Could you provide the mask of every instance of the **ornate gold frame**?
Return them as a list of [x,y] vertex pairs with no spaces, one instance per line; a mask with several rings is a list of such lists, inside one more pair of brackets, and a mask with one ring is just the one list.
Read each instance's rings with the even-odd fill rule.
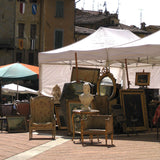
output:
[[[120,92],[120,97],[121,105],[123,108],[124,114],[126,118],[126,132],[133,131],[133,130],[138,131],[143,131],[148,129],[148,120],[147,107],[145,94],[144,90],[140,89],[121,89]],[[131,120],[131,116],[132,117],[135,116],[134,119]],[[133,121],[136,120],[137,118],[137,121]]]
[[150,84],[150,72],[136,72],[135,85],[144,86],[149,86]]
[[104,77],[108,77],[112,80],[113,84],[113,91],[110,97],[108,97],[108,100],[111,100],[113,97],[114,99],[114,97],[116,93],[116,80],[113,75],[112,72],[111,74],[107,68],[103,68],[102,70],[102,74],[99,78],[97,84],[97,94],[100,95],[100,84],[102,80]]

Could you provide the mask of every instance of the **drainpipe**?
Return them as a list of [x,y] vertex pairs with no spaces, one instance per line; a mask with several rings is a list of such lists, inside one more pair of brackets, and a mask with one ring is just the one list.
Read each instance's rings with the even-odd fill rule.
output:
[[15,37],[16,33],[15,35],[16,29],[15,31],[16,26],[15,28],[16,24],[16,7],[17,3],[16,0],[13,2],[15,3],[14,6],[14,15],[13,28],[13,49],[12,60],[14,63],[14,59],[16,51],[15,42],[16,42],[15,38],[16,39]]
[[45,47],[44,48],[45,44],[45,39],[44,41],[45,37],[45,31],[44,27],[45,23],[44,25],[45,21],[45,5],[44,0],[41,0],[40,7],[40,25],[39,34],[40,38],[39,45],[39,51],[44,51]]

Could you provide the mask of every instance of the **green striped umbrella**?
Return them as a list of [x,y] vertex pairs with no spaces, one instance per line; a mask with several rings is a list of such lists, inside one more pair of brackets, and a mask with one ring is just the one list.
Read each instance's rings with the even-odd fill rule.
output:
[[25,64],[21,63],[12,63],[14,64],[3,65],[5,66],[0,66],[0,78],[2,81],[13,80],[31,80],[38,79],[39,73],[39,67]]
[[[1,82],[4,81],[17,81],[17,85],[18,84],[18,80],[34,80],[38,79],[39,73],[39,67],[31,65],[20,63],[12,63],[14,64],[3,65],[5,66],[0,66],[0,80]],[[0,102],[1,100],[1,83],[0,84]],[[17,89],[17,94],[18,92],[18,87]],[[17,100],[18,98],[18,93],[17,95]]]

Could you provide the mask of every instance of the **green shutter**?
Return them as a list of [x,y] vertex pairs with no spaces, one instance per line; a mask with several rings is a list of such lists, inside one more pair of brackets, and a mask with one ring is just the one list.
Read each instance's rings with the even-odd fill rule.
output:
[[61,48],[63,43],[62,44],[63,38],[63,32],[61,31],[55,31],[55,49],[60,48]]
[[56,17],[64,17],[64,2],[62,1],[57,1],[56,4]]

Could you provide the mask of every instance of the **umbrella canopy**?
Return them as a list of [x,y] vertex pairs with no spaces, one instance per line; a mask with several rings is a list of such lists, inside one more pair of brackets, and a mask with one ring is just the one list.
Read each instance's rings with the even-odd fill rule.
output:
[[[2,93],[11,95],[18,92],[18,93],[23,94],[29,94],[27,93],[32,94],[38,95],[38,91],[36,91],[32,89],[19,85],[17,87],[17,84],[12,83],[10,84],[9,84],[2,86]],[[17,89],[18,87],[18,91]]]
[[3,65],[5,66],[0,66],[0,79],[5,80],[3,81],[8,80],[31,80],[38,79],[39,73],[39,67],[26,64],[20,63],[12,63],[14,64]]

